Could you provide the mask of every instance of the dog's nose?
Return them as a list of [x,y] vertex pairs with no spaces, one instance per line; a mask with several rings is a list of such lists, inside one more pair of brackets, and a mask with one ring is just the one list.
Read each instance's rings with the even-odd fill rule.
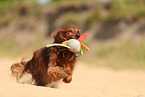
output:
[[76,34],[76,37],[79,38],[81,36],[78,34]]

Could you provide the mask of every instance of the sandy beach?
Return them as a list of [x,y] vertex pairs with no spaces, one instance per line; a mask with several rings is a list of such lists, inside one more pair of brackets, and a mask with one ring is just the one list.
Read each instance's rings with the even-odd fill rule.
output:
[[145,97],[145,71],[133,70],[115,70],[102,68],[98,68],[90,67],[81,62],[78,62],[75,69],[72,82],[70,84],[60,83],[58,88],[54,88],[38,86],[32,85],[27,83],[23,84],[21,83],[17,83],[11,76],[10,68],[11,64],[17,61],[18,60],[8,59],[10,58],[5,58],[0,60],[0,97]]

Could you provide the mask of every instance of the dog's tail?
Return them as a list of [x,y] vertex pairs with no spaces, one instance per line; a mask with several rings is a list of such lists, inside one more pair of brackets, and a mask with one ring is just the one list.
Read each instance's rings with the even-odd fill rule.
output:
[[19,81],[21,79],[25,72],[24,73],[24,68],[27,63],[26,61],[22,60],[21,61],[21,62],[13,64],[12,65],[10,68],[12,75],[12,76],[16,77],[16,80]]

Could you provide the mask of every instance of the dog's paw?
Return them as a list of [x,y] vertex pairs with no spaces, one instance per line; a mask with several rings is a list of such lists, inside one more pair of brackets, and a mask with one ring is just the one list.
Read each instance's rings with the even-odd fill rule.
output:
[[72,81],[72,77],[73,76],[69,75],[67,77],[63,79],[63,82],[68,83],[70,83]]

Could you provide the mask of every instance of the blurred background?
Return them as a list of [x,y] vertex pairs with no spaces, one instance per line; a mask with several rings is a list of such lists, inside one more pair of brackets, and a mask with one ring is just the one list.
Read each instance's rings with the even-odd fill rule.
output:
[[84,52],[84,56],[83,56],[78,59],[89,64],[89,66],[104,67],[116,69],[145,69],[145,0],[0,0],[0,58],[24,58],[28,59],[32,57],[32,53],[36,50],[47,45],[48,43],[52,43],[53,39],[51,37],[51,33],[56,30],[63,27],[68,26],[73,26],[79,29],[84,33],[88,33],[89,37],[83,42],[92,50],[89,52]]

